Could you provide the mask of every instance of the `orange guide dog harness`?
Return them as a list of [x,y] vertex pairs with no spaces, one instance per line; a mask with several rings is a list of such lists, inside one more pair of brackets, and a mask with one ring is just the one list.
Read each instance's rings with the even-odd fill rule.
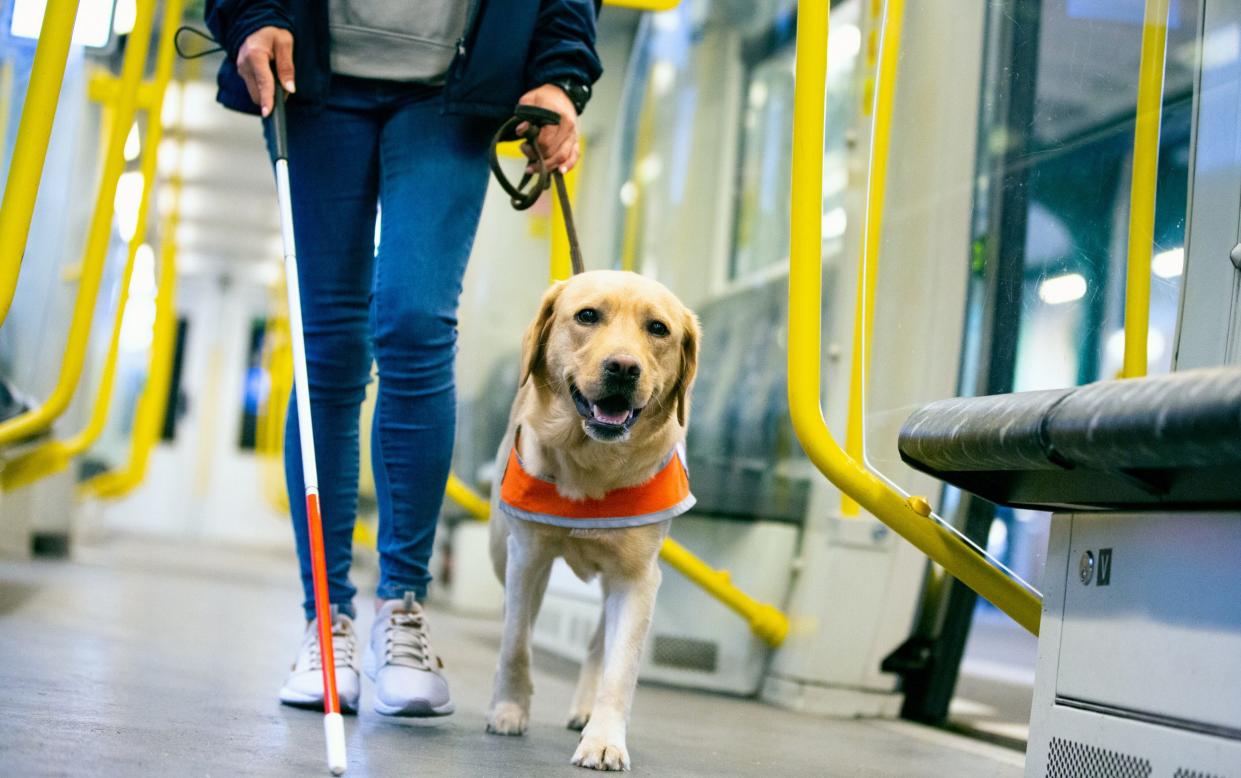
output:
[[648,525],[671,519],[688,511],[696,501],[689,489],[687,470],[684,464],[683,446],[679,444],[669,454],[660,470],[644,484],[613,490],[600,499],[569,500],[558,493],[554,482],[531,474],[523,466],[515,443],[510,453],[501,484],[499,508],[513,518],[570,528],[618,528]]

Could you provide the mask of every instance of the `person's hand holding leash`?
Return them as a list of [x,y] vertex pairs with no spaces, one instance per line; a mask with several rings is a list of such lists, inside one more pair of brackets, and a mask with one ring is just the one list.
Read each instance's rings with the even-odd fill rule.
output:
[[[540,131],[537,142],[548,170],[558,170],[564,174],[576,165],[579,155],[579,147],[577,125],[577,112],[572,101],[562,88],[552,84],[546,84],[524,94],[518,104],[535,106],[553,111],[561,116],[559,124],[544,126]],[[538,161],[533,151],[523,146],[523,151],[532,162]],[[524,123],[516,127],[518,136],[524,133],[527,127]],[[532,164],[527,168],[528,172],[537,172]]]
[[295,93],[293,55],[293,35],[287,30],[272,26],[261,28],[248,36],[239,50],[236,65],[254,103],[260,107],[262,116],[267,117],[273,108],[275,87],[272,68],[272,62],[283,88],[289,93]]

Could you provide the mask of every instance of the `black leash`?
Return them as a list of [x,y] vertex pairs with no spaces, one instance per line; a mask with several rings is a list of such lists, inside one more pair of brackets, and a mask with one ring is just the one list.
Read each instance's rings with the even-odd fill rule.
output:
[[[525,210],[533,206],[543,192],[554,183],[565,224],[571,255],[572,273],[576,275],[584,272],[584,263],[564,178],[559,170],[548,170],[545,165],[543,155],[537,144],[537,137],[541,127],[560,124],[560,116],[553,111],[529,105],[518,105],[514,114],[496,133],[489,151],[489,163],[492,171],[500,185],[509,196],[511,205],[517,210]],[[536,173],[525,172],[516,186],[506,177],[499,163],[497,147],[500,142],[524,139],[537,156]],[[516,128],[523,123],[528,124],[525,132],[519,135]]]

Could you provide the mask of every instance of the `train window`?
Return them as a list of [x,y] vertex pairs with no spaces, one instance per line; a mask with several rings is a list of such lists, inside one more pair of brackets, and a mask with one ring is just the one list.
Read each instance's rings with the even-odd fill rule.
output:
[[263,407],[267,403],[272,381],[264,367],[263,360],[264,345],[269,327],[268,319],[254,319],[251,323],[246,354],[246,368],[244,372],[244,383],[242,391],[242,407],[241,422],[238,439],[239,449],[250,451],[256,448],[258,426]]
[[[787,265],[789,240],[789,204],[794,48],[791,27],[775,19],[769,32],[748,42],[742,51],[747,70],[741,110],[733,249],[729,276],[733,279],[744,279],[766,268]],[[823,246],[825,259],[840,255],[849,223],[845,200],[848,181],[851,124],[858,118],[861,93],[856,67],[861,46],[858,0],[839,3],[832,11],[829,33],[827,102],[824,155]]]

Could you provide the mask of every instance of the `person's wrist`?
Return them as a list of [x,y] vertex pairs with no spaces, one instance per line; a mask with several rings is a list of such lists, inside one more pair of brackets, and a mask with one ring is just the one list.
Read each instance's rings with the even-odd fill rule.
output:
[[591,96],[590,86],[570,78],[551,79],[548,84],[555,86],[561,90],[569,99],[578,115],[582,114]]

